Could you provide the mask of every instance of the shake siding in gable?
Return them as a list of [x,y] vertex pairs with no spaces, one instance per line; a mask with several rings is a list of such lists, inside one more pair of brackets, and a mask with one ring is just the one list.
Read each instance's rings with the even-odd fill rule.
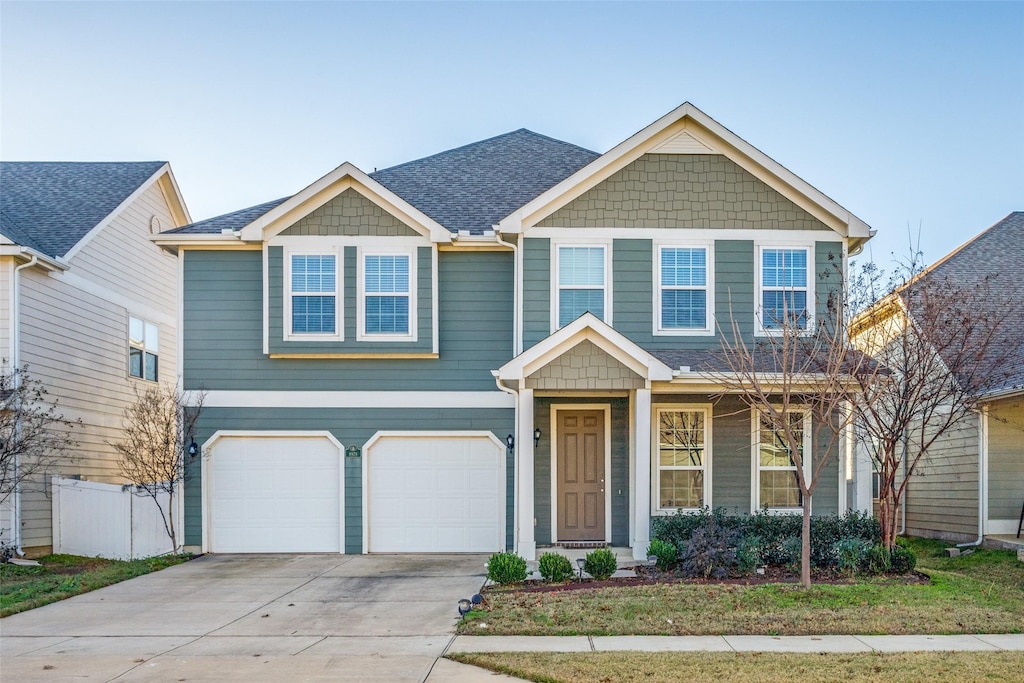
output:
[[312,212],[281,233],[286,236],[337,235],[399,236],[420,236],[417,232],[394,217],[350,187],[333,199]]
[[[490,370],[499,368],[510,358],[512,327],[512,256],[510,252],[440,252],[438,261],[440,359],[270,359],[262,351],[262,254],[258,251],[190,251],[185,252],[184,350],[186,387],[195,389],[201,384],[210,390],[491,391],[497,391]],[[430,325],[419,333],[429,339]]]

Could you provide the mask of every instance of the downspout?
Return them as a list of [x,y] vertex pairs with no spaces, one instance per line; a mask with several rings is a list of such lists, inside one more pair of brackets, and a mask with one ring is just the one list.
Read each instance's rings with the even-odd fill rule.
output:
[[[518,507],[520,505],[519,486],[520,472],[519,449],[513,450],[514,466],[513,478],[514,490],[513,494],[514,498],[513,512],[515,519],[514,526],[513,549],[515,549],[519,541],[520,535]],[[513,396],[514,402],[514,427],[515,439],[519,438],[520,409],[519,408],[519,395],[517,390],[504,385],[498,375],[498,371],[494,370],[491,374],[494,376],[497,388],[502,391]]]
[[984,539],[983,527],[984,517],[984,502],[985,466],[985,454],[987,443],[987,423],[985,409],[982,409],[979,413],[978,466],[978,527],[976,541],[960,543],[955,547],[973,547],[980,546]]
[[[15,267],[11,299],[12,317],[11,335],[12,339],[11,353],[11,365],[15,384],[14,389],[20,382],[20,377],[17,373],[21,363],[20,352],[20,271],[35,266],[38,262],[38,255],[33,254],[28,262]],[[14,465],[14,477],[15,485],[12,521],[15,551],[20,557],[25,555],[22,545],[21,518],[21,507],[20,454],[16,454]],[[19,429],[17,424],[14,429]]]
[[513,342],[512,357],[518,356],[521,351],[522,332],[521,328],[522,318],[520,311],[520,303],[522,299],[522,279],[520,269],[521,265],[519,249],[516,244],[502,240],[499,230],[495,225],[494,229],[496,242],[501,245],[512,249],[514,262],[513,269],[514,290],[513,313]]

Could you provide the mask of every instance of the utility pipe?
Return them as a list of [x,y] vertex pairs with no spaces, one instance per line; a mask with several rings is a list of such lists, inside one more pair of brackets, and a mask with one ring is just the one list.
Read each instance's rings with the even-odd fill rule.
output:
[[[20,377],[18,373],[21,364],[20,349],[20,271],[34,266],[39,262],[37,254],[32,254],[31,259],[25,263],[15,267],[14,272],[11,301],[12,317],[11,335],[12,339],[11,350],[11,361],[13,381],[12,388],[16,389],[20,382]],[[20,557],[25,555],[22,545],[21,518],[21,509],[20,454],[16,453],[14,467],[14,479],[15,483],[14,500],[14,508],[12,518],[15,551]],[[16,430],[20,427],[15,425]]]
[[[514,549],[517,549],[520,537],[520,532],[518,508],[520,504],[519,487],[520,461],[519,457],[520,449],[513,449],[514,468],[513,476],[514,492],[514,500],[513,513],[515,518],[514,529]],[[498,375],[498,370],[492,371],[498,389],[513,396],[514,402],[514,432],[517,443],[520,437],[520,418],[519,395],[518,390],[504,385]]]

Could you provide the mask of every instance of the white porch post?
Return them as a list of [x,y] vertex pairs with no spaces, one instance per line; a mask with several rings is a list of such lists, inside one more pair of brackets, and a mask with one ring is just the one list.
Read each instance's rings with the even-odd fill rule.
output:
[[516,472],[518,496],[516,503],[518,538],[516,552],[527,560],[536,560],[536,548],[534,518],[535,485],[534,476],[534,391],[530,389],[519,389],[519,432],[516,436],[515,448],[518,454],[518,468]]
[[634,516],[635,522],[633,544],[633,557],[637,560],[646,559],[650,538],[651,457],[651,389],[637,389],[635,403],[635,455],[634,488],[632,492],[634,503]]

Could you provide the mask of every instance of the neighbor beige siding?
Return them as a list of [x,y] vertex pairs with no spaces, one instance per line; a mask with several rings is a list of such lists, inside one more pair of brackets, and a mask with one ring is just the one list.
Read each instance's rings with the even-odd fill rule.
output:
[[[34,378],[42,381],[66,418],[83,422],[73,433],[78,443],[73,459],[60,467],[60,473],[97,481],[120,482],[112,442],[118,441],[123,409],[135,399],[134,388],[142,390],[153,384],[127,376],[127,329],[129,315],[141,318],[159,326],[158,374],[161,381],[173,383],[176,377],[177,260],[148,241],[153,215],[166,230],[175,224],[159,189],[154,184],[71,256],[67,273],[49,273],[36,267],[21,271],[21,357]],[[51,544],[51,503],[47,481],[37,481],[26,487],[23,497],[23,548],[45,548]]]
[[0,258],[0,365],[6,365],[10,360],[12,352],[11,341],[12,312],[11,305],[11,288],[14,264],[14,257],[4,256]]
[[1012,520],[1011,528],[1015,531],[1024,501],[1024,398],[1020,397],[991,403],[988,409],[988,520]]
[[937,440],[919,464],[907,489],[906,512],[906,528],[909,535],[956,540],[973,540],[978,534],[978,511],[979,417],[974,414],[969,414]]

